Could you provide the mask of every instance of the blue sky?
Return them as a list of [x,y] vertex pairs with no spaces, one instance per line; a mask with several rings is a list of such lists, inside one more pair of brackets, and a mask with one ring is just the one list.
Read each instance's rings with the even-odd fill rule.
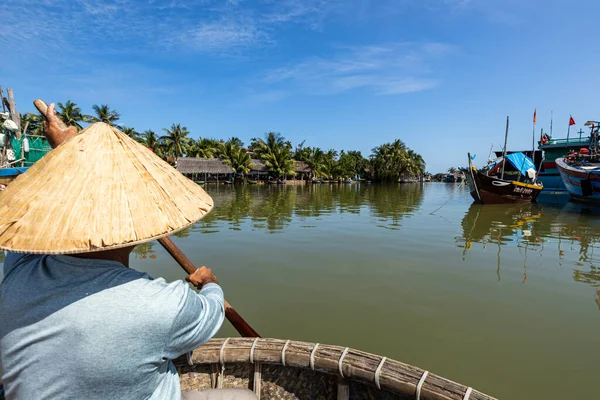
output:
[[491,142],[497,150],[503,141],[505,117],[511,115],[509,149],[531,148],[532,110],[538,109],[538,128],[550,129],[550,110],[554,111],[554,136],[564,136],[571,113],[579,129],[586,120],[599,118],[598,103],[600,48],[597,43],[600,2],[592,0],[567,1],[515,0],[197,0],[4,0],[0,9],[2,24],[0,31],[0,85],[14,88],[21,112],[32,110],[31,102],[37,97],[56,102],[71,99],[89,113],[93,104],[107,103],[122,113],[122,123],[140,130],[165,128],[177,121],[188,127],[194,137],[239,137],[246,142],[269,131],[281,132],[288,140],[326,148],[360,150],[367,156],[373,146],[399,138],[424,156],[430,173],[466,163],[466,151],[477,154],[476,165],[486,161]]

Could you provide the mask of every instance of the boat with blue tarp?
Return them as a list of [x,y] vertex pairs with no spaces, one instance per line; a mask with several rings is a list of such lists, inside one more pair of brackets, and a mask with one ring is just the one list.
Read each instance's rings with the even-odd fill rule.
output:
[[531,158],[520,152],[515,152],[494,160],[481,170],[477,170],[472,163],[472,159],[469,153],[469,169],[465,172],[471,195],[476,202],[484,204],[513,203],[532,202],[536,200],[543,188],[543,184],[537,181],[537,171]]

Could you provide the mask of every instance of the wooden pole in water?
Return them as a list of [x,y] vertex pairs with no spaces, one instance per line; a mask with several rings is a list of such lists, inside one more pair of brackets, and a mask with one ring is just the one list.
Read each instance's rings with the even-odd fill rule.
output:
[[505,167],[506,163],[507,143],[508,134],[509,126],[509,116],[507,116],[506,125],[505,137],[503,153],[503,161],[501,177],[502,181],[504,179]]
[[[225,311],[225,315],[230,322],[239,333],[244,337],[261,337],[235,310],[225,299],[224,305]],[[157,240],[179,264],[188,274],[193,274],[197,269],[193,264],[169,237],[164,237]]]

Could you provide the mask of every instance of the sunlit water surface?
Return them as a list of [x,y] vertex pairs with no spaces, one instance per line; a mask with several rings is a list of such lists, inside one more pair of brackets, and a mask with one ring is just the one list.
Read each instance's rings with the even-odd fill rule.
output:
[[[565,197],[543,196],[539,204],[514,206],[473,205],[466,188],[457,184],[432,184],[376,185],[249,186],[239,187],[209,185],[206,189],[215,200],[215,209],[203,220],[173,238],[195,264],[210,266],[218,277],[230,302],[264,337],[276,337],[348,346],[402,360],[503,399],[563,399],[600,397],[600,380],[596,377],[600,356],[597,346],[600,329],[600,248],[600,211],[565,201]],[[157,242],[137,246],[131,267],[171,280],[183,278],[183,272]],[[237,335],[227,322],[218,335]]]

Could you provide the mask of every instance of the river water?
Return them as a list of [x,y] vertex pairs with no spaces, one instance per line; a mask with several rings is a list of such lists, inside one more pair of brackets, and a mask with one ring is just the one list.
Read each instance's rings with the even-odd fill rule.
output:
[[[407,362],[503,399],[549,399],[598,398],[600,390],[596,369],[600,362],[600,353],[596,348],[600,330],[600,210],[567,202],[564,197],[543,195],[539,203],[516,206],[474,205],[465,187],[457,184],[432,183],[424,184],[373,185],[245,186],[208,185],[206,189],[215,200],[215,208],[205,219],[173,238],[194,263],[211,267],[219,279],[232,306],[264,336],[349,346]],[[136,247],[132,267],[169,280],[180,279],[185,274],[156,242]],[[218,335],[237,335],[227,321]]]

